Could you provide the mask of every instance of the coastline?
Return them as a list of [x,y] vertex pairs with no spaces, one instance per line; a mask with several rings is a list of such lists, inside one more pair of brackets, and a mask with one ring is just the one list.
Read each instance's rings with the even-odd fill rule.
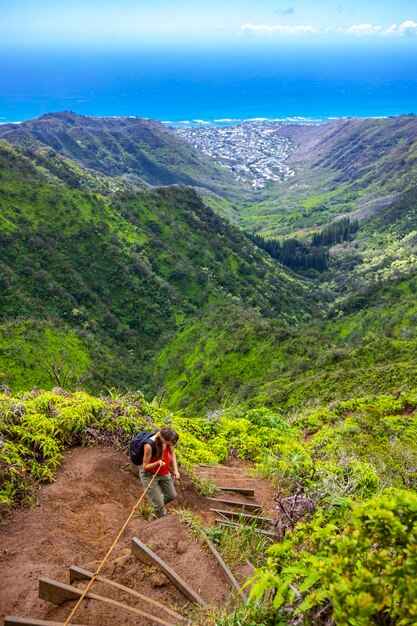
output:
[[262,117],[240,118],[225,118],[205,120],[203,119],[194,119],[178,121],[161,120],[161,123],[168,126],[177,127],[190,127],[194,126],[198,127],[211,126],[233,126],[245,123],[258,124],[276,122],[274,123],[293,124],[321,124],[343,118],[335,117],[314,117],[295,116],[291,117]]
[[[373,116],[348,115],[321,117],[294,116],[282,117],[262,117],[240,118],[199,119],[175,120],[163,120],[153,117],[134,115],[101,115],[83,114],[72,111],[71,112],[87,117],[105,119],[146,119],[160,123],[168,127],[179,128],[203,127],[216,126],[221,127],[236,126],[242,124],[258,124],[277,123],[287,125],[318,125],[333,122],[342,119],[385,119],[389,117],[398,117],[406,114]],[[17,125],[45,115],[56,113],[61,111],[50,111],[39,116],[32,117],[21,120],[0,121],[0,125],[16,124]]]

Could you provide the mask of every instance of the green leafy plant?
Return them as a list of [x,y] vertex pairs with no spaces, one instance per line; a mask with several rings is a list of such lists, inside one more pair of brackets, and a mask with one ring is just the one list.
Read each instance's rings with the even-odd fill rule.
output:
[[193,485],[198,493],[207,497],[212,497],[218,494],[218,489],[216,483],[211,478],[207,477],[199,477],[195,475],[191,475],[191,480]]
[[416,584],[417,562],[415,547],[417,540],[417,495],[411,492],[401,491],[392,494],[388,494],[359,507],[353,512],[345,528],[341,530],[333,524],[322,525],[318,519],[306,525],[301,525],[281,543],[269,548],[267,565],[258,572],[256,583],[253,588],[253,598],[260,598],[268,589],[274,592],[273,609],[281,612],[284,607],[289,618],[302,615],[305,624],[320,624],[320,616],[331,615],[337,624],[356,624],[360,626],[368,624],[410,624],[417,620]]
[[207,533],[217,546],[225,561],[230,564],[242,563],[249,559],[255,565],[263,562],[266,547],[271,543],[269,539],[265,538],[259,531],[255,521],[251,524],[245,524],[244,520],[236,520],[237,526],[230,524],[225,520],[225,525],[215,527],[207,529]]

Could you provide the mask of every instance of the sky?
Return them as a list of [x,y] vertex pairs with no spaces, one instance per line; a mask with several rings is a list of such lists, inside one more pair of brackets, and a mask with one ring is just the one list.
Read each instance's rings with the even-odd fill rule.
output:
[[336,42],[354,46],[360,41],[373,44],[412,45],[417,44],[417,0],[285,0],[175,0],[88,0],[0,0],[0,41],[3,45],[17,47],[110,46],[171,45],[195,45],[216,46],[220,44],[241,46],[294,44],[302,46],[317,43]]
[[28,119],[49,111],[70,109],[86,115],[141,115],[165,120],[180,119],[184,115],[201,118],[241,117],[302,115],[337,116],[346,115],[375,116],[417,111],[417,0],[0,0],[0,122]]

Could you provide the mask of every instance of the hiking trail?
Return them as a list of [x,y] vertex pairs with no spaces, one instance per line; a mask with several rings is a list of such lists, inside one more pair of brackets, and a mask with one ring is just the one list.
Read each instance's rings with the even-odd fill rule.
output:
[[[142,491],[136,469],[123,454],[112,449],[101,448],[74,448],[67,451],[55,482],[41,486],[38,496],[38,507],[31,509],[17,509],[0,521],[1,544],[0,555],[0,576],[1,618],[11,615],[64,624],[75,604],[73,600],[58,606],[39,598],[39,580],[44,578],[66,584],[70,583],[69,569],[72,565],[94,573]],[[235,592],[213,554],[209,551],[204,538],[192,537],[189,529],[172,510],[183,506],[194,511],[206,526],[214,524],[219,515],[214,509],[243,511],[233,503],[260,503],[263,516],[273,514],[273,490],[265,479],[244,476],[249,464],[235,460],[227,466],[195,468],[199,475],[211,474],[218,486],[252,488],[256,496],[221,490],[213,500],[198,494],[186,476],[182,479],[177,500],[168,506],[168,515],[150,522],[139,515],[134,516],[101,572],[102,577],[113,582],[116,586],[104,581],[95,581],[90,591],[114,601],[127,604],[154,616],[159,622],[128,611],[115,604],[111,605],[92,599],[85,599],[70,624],[90,624],[94,626],[149,626],[166,621],[170,624],[181,623],[162,609],[148,604],[117,587],[122,584],[185,616],[196,607],[157,567],[142,562],[132,552],[132,539],[136,537],[162,560],[209,605],[223,606]],[[252,575],[250,564],[232,572],[240,586]],[[74,581],[74,571],[71,577],[75,587],[82,589],[87,583]],[[220,499],[233,501],[229,504],[213,501]],[[222,513],[219,519],[228,519]]]

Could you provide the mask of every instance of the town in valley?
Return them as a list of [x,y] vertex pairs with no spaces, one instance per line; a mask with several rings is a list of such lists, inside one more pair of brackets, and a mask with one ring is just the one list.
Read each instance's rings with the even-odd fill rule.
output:
[[255,189],[263,189],[269,181],[280,182],[294,176],[294,172],[286,162],[292,148],[290,140],[282,134],[282,123],[271,121],[247,121],[232,125],[217,125],[201,122],[196,125],[184,123],[174,129],[181,137],[219,164],[227,168],[233,173],[237,180],[248,183]]

